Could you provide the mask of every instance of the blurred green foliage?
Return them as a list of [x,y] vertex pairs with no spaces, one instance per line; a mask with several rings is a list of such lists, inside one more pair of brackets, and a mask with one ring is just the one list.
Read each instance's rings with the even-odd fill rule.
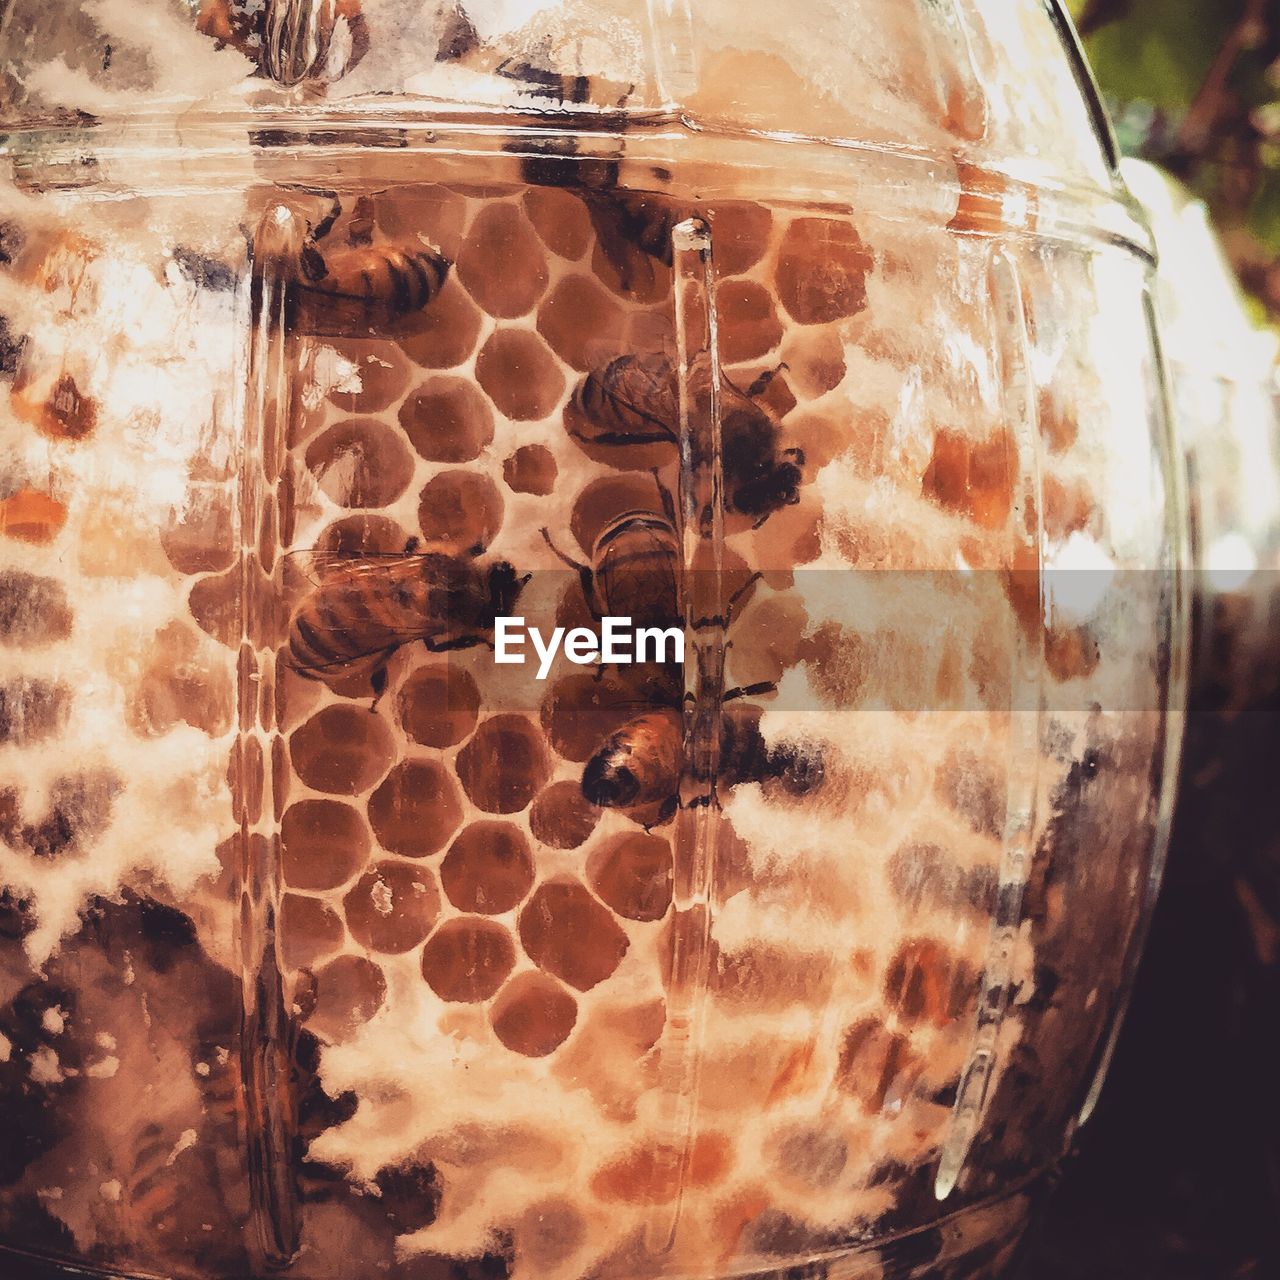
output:
[[1102,89],[1111,107],[1123,150],[1160,164],[1186,183],[1210,205],[1245,284],[1276,321],[1280,315],[1280,0],[1068,0]]

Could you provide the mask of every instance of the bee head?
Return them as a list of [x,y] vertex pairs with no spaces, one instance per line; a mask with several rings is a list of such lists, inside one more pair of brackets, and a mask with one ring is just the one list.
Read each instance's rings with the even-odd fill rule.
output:
[[637,799],[640,789],[639,781],[631,769],[619,763],[608,750],[597,753],[588,763],[584,771],[582,782],[583,795],[591,804],[606,808],[624,808],[629,806]]
[[509,616],[522,589],[529,579],[529,575],[520,578],[511,564],[504,560],[495,563],[489,571],[488,580],[491,603],[494,617]]
[[746,515],[754,516],[762,520],[783,506],[798,504],[803,474],[799,465],[793,461],[779,461],[758,477],[736,488],[731,496],[734,509]]

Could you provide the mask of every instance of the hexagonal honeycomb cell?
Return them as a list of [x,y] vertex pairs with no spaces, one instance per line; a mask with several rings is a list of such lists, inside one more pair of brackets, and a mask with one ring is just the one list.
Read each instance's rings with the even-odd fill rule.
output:
[[521,829],[510,822],[478,821],[466,826],[453,841],[440,866],[441,882],[448,900],[460,910],[489,915],[502,914],[516,907],[528,894],[534,885],[535,867],[528,841]]
[[281,864],[285,883],[294,888],[304,890],[332,890],[346,883],[363,867],[372,844],[368,828],[357,809],[348,804],[328,799],[303,799],[285,809],[281,823]]
[[428,747],[443,748],[458,744],[470,736],[476,725],[480,706],[480,694],[474,678],[466,671],[449,662],[417,667],[397,692],[397,715],[404,732],[411,741]]
[[314,1003],[306,1018],[307,1027],[328,1042],[340,1043],[373,1017],[384,1004],[386,997],[386,981],[379,966],[364,956],[340,955],[317,969],[314,975]]
[[441,999],[449,1002],[480,1003],[494,995],[514,966],[516,958],[515,944],[509,930],[498,922],[476,917],[458,917],[446,921],[431,936],[423,950],[422,971],[426,982]]
[[495,1035],[509,1050],[527,1057],[538,1058],[552,1054],[572,1032],[577,1016],[577,1005],[573,995],[544,974],[527,972],[516,976],[499,994],[489,1012]]
[[520,913],[519,933],[526,952],[539,967],[580,991],[588,991],[609,977],[618,967],[630,944],[627,936],[607,909],[580,883],[567,876],[543,883]]
[[299,778],[314,790],[340,795],[356,795],[366,790],[386,773],[394,757],[393,739],[384,721],[379,717],[352,706],[327,706],[293,732],[290,738],[291,759]]
[[435,879],[431,872],[406,862],[383,860],[373,865],[342,899],[348,928],[356,942],[374,951],[392,955],[410,951],[425,940],[439,915],[440,901]]
[[476,554],[488,547],[502,526],[504,510],[503,500],[497,486],[486,476],[463,470],[451,470],[436,474],[421,490],[418,511],[418,524],[427,542],[440,543],[459,551]]
[[547,417],[559,403],[565,387],[566,380],[550,349],[536,333],[521,328],[498,328],[485,343],[477,356],[475,371],[477,380],[499,412],[516,421],[532,421]]
[[480,809],[489,813],[506,814],[519,812],[527,807],[549,776],[550,763],[541,730],[526,717],[509,714],[491,717],[481,722],[475,734],[459,753],[456,764],[459,779],[469,798]]
[[578,848],[588,840],[600,820],[601,810],[587,800],[578,781],[559,781],[552,784],[536,796],[530,811],[530,827],[535,839],[552,848],[565,850]]
[[[399,410],[399,421],[419,455],[428,461],[450,463],[474,461],[493,440],[494,430],[493,412],[488,402],[470,381],[451,375],[440,375],[424,382],[406,398]],[[381,502],[360,505],[386,505]]]
[[587,863],[587,881],[603,902],[619,915],[637,921],[661,920],[666,914],[672,899],[673,861],[671,846],[665,838],[641,832],[628,832],[594,846]]
[[446,769],[436,760],[404,760],[394,767],[368,800],[369,822],[381,846],[387,851],[409,857],[420,858],[436,852],[444,846],[462,818],[461,800],[456,784]]

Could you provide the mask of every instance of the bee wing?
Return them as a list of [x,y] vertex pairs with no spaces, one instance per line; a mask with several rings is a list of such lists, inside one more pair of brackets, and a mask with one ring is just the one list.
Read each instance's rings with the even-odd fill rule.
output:
[[629,311],[616,330],[586,338],[582,344],[583,364],[587,370],[602,370],[617,357],[639,353],[662,353],[674,363],[678,350],[673,321],[661,312]]
[[353,585],[373,584],[381,580],[393,580],[405,573],[417,572],[431,553],[417,552],[333,551],[306,550],[286,553],[285,559],[300,575],[317,588],[327,587],[336,582],[349,582]]

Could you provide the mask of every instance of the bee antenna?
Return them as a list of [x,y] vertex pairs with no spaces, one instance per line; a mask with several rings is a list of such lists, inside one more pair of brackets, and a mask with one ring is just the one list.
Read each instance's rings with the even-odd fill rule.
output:
[[548,528],[544,526],[541,531],[543,537],[551,551],[568,567],[576,571],[581,572],[582,566],[577,563],[557,548],[549,532]]

